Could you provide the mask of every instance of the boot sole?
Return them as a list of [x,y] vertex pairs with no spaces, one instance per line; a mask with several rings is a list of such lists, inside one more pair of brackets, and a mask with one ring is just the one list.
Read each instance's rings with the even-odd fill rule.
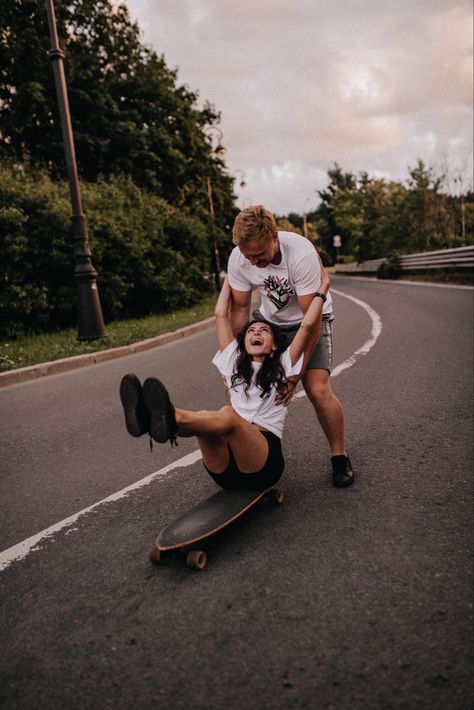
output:
[[145,404],[150,414],[150,433],[152,438],[159,443],[165,443],[170,440],[175,432],[171,432],[171,401],[164,385],[157,378],[149,378],[144,382],[143,389],[143,395]]
[[148,428],[148,415],[144,405],[141,385],[137,377],[133,375],[126,375],[122,380],[120,386],[120,397],[124,412],[126,428],[129,434],[136,438],[147,432]]
[[334,487],[339,488],[345,488],[350,486],[354,483],[355,479],[355,475],[352,475],[352,476],[342,480],[342,481],[339,480],[334,478],[334,476],[332,480]]

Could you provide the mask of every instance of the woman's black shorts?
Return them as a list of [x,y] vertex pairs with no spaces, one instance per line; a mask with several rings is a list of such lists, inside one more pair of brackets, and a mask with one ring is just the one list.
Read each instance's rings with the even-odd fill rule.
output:
[[283,472],[285,463],[281,447],[281,441],[279,437],[268,431],[262,431],[262,433],[268,441],[269,449],[267,460],[261,470],[255,473],[243,473],[239,471],[234,456],[229,446],[230,461],[224,472],[215,474],[204,465],[206,469],[217,485],[226,490],[247,490],[252,491],[263,490],[272,486],[279,480]]

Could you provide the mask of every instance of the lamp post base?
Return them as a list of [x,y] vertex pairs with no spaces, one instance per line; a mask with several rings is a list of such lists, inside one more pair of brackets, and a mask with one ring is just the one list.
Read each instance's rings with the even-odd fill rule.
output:
[[79,281],[77,285],[78,293],[78,334],[77,338],[82,341],[99,339],[107,336],[101,310],[97,285],[95,280],[88,279]]

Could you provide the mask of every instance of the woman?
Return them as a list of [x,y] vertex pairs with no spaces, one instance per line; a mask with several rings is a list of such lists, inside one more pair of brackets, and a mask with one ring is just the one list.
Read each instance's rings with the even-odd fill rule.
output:
[[[260,490],[273,486],[283,474],[284,460],[281,448],[281,439],[287,409],[277,402],[285,388],[285,379],[302,373],[305,355],[311,352],[319,335],[323,302],[322,298],[315,296],[305,315],[295,338],[287,349],[277,327],[263,320],[252,321],[234,338],[228,317],[231,294],[227,279],[225,279],[215,310],[216,325],[219,351],[212,361],[226,380],[231,403],[217,411],[191,411],[176,407],[172,404],[165,386],[157,378],[147,378],[142,388],[137,377],[132,374],[125,376],[121,382],[120,391],[127,429],[135,437],[148,432],[152,439],[161,443],[176,443],[176,436],[187,437],[196,436],[205,467],[216,483],[224,489]],[[322,285],[323,293],[328,291],[329,281],[326,275]]]

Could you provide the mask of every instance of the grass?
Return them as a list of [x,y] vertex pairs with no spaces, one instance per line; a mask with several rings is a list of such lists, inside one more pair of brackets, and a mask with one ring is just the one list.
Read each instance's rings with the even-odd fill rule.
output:
[[78,341],[75,328],[51,333],[26,336],[16,340],[0,341],[0,371],[6,371],[86,353],[90,353],[130,344],[172,331],[207,318],[213,315],[216,300],[215,296],[209,296],[200,303],[192,307],[167,314],[114,322],[106,325],[107,338],[91,341]]

